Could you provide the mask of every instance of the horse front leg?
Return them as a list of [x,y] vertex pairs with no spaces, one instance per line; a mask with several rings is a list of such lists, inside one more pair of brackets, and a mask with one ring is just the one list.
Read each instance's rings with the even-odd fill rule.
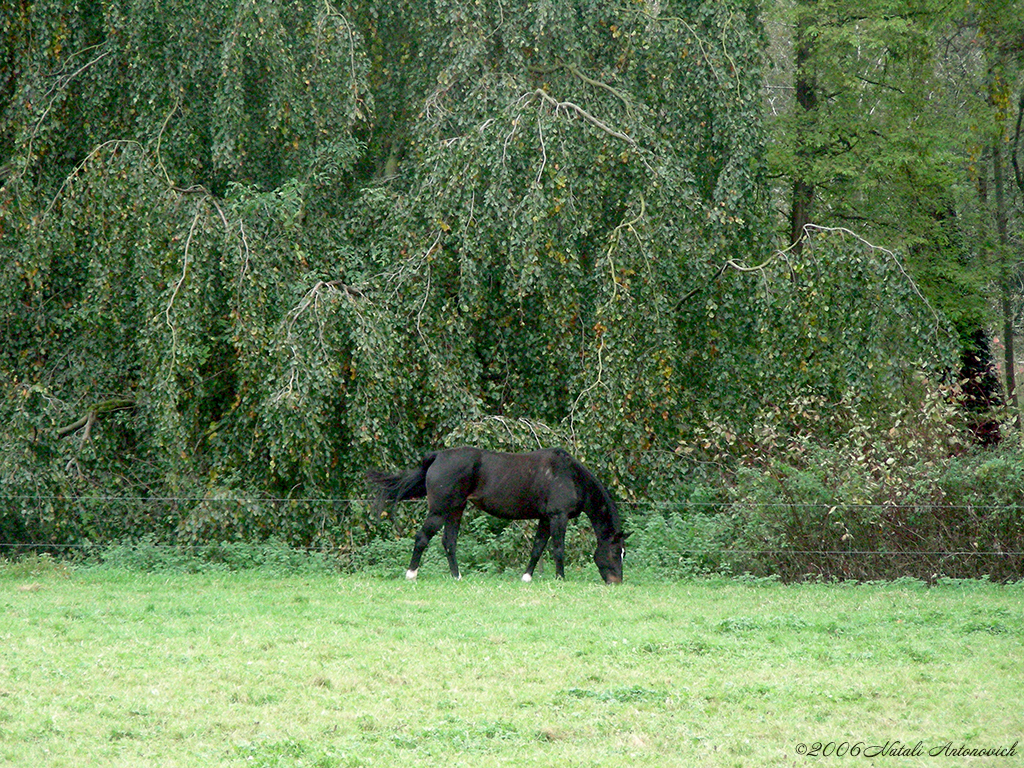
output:
[[522,582],[528,582],[532,581],[533,572],[541,557],[550,535],[550,525],[549,520],[545,518],[541,518],[538,522],[531,553],[527,568],[522,577]]

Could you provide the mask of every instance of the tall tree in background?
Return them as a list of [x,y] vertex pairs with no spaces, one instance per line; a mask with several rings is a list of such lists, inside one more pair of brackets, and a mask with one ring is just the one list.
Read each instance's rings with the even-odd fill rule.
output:
[[[799,0],[774,6],[772,30],[781,43],[773,46],[774,83],[787,86],[794,96],[772,124],[773,145],[769,156],[774,174],[792,189],[785,214],[790,244],[806,222],[850,225],[897,245],[915,245],[915,238],[930,236],[935,216],[929,207],[942,202],[934,200],[949,177],[948,163],[954,157],[947,133],[954,127],[948,107],[936,99],[936,44],[938,31],[948,20],[948,4],[891,0],[853,3],[848,0]],[[922,198],[928,202],[907,208],[910,201]],[[820,213],[814,217],[807,214],[812,208]]]
[[979,186],[983,209],[991,209],[992,251],[997,271],[1002,322],[1003,359],[1006,390],[1017,430],[1021,430],[1020,398],[1017,390],[1015,344],[1017,309],[1021,302],[1020,277],[1020,258],[1014,254],[1012,239],[1020,240],[1020,236],[1011,238],[1011,204],[1007,178],[1010,171],[1006,157],[1006,149],[1009,145],[1011,115],[1014,86],[1024,93],[1024,84],[1018,82],[1021,70],[1020,62],[1024,56],[1024,12],[1010,4],[983,2],[978,5],[977,31],[985,69],[984,78],[988,109],[982,112],[981,135],[990,136],[987,149],[991,160],[992,200],[990,206],[986,200],[985,183]]
[[[1004,168],[1005,114],[996,108],[1017,85],[1006,67],[1022,16],[1019,5],[1003,3],[980,4],[895,0],[854,3],[843,0],[805,0],[777,6],[774,37],[789,41],[789,51],[776,56],[776,83],[792,83],[791,107],[772,123],[773,146],[769,156],[774,175],[790,184],[786,215],[788,242],[796,243],[813,204],[816,224],[848,226],[875,240],[902,248],[921,291],[956,325],[962,350],[961,371],[968,409],[978,412],[979,428],[991,438],[988,415],[1000,401],[991,373],[990,328],[994,323],[992,296],[1002,295],[1002,318],[1012,318],[1014,272],[1005,247],[994,249],[978,211],[993,211],[989,231],[1012,239],[1012,204],[1007,194],[997,195],[994,170]],[[1011,326],[1002,321],[1005,355],[1013,355]],[[998,97],[991,95],[994,84],[1002,88]],[[1003,215],[994,215],[1000,198]],[[1013,394],[1016,388],[1009,380],[1006,391]],[[1003,363],[1009,377],[1014,367]],[[994,137],[979,144],[979,136]]]
[[815,121],[817,117],[818,99],[816,76],[815,45],[817,17],[816,0],[802,0],[796,4],[796,13],[794,40],[793,87],[795,99],[793,133],[793,156],[792,191],[789,220],[789,243],[797,255],[801,252],[806,226],[811,223],[814,200],[814,164],[819,149],[816,142]]

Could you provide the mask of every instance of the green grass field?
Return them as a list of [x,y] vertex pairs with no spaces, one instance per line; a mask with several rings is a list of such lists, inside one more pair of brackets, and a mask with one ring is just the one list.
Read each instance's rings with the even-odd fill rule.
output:
[[[472,575],[460,583],[425,572],[418,583],[356,576],[229,574],[147,574],[114,569],[70,569],[44,563],[0,566],[0,764],[19,766],[472,766],[784,766],[844,762],[884,765],[1022,765],[1024,746],[1009,758],[952,756],[953,749],[1007,749],[1024,734],[1024,587],[975,583],[847,585],[711,582],[598,584],[594,573],[563,583]],[[820,741],[822,752],[850,750],[845,757],[802,755]],[[920,744],[918,756],[898,756]]]

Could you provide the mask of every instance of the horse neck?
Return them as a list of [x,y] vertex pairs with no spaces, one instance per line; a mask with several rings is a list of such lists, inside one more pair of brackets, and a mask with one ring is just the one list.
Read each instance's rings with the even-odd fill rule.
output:
[[621,531],[621,523],[616,505],[604,485],[596,479],[587,467],[577,460],[570,457],[573,464],[586,490],[587,498],[584,509],[591,523],[597,537],[601,540],[608,540]]
[[601,540],[608,540],[621,531],[621,523],[616,505],[602,485],[595,480],[592,487],[587,512],[596,535]]

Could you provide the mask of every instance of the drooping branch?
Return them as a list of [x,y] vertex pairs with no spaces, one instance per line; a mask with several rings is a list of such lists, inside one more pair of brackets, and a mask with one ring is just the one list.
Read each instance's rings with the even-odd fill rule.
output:
[[600,119],[578,105],[569,101],[559,101],[542,89],[539,88],[526,95],[525,100],[527,104],[537,98],[555,108],[556,115],[559,112],[573,113],[595,127],[613,137],[626,142],[633,148],[637,148],[636,140],[621,131],[616,130]]
[[643,244],[635,228],[646,216],[646,200],[641,193],[640,198],[640,210],[636,217],[630,220],[625,220],[615,227],[609,238],[610,242],[606,255],[608,261],[612,285],[612,301],[617,296],[619,284],[616,274],[614,258],[614,252],[621,240],[622,232],[627,231]]
[[142,145],[137,141],[131,140],[114,139],[102,143],[92,149],[75,167],[72,171],[63,181],[43,213],[44,217],[49,215],[57,205],[61,195],[68,186],[73,183],[89,162],[99,155],[103,150],[113,147],[130,146],[143,149]]
[[634,111],[633,104],[627,95],[609,84],[590,77],[574,64],[559,61],[554,64],[548,65],[532,65],[527,69],[531,74],[541,76],[564,70],[568,72],[580,81],[597,89],[603,90],[622,102],[628,114],[632,115]]
[[299,377],[295,361],[298,345],[293,335],[294,326],[301,316],[312,307],[314,311],[318,328],[317,333],[317,342],[325,357],[331,356],[324,337],[324,323],[320,316],[323,299],[323,294],[341,294],[353,302],[365,298],[365,294],[361,289],[348,285],[340,279],[329,281],[319,281],[305,294],[300,302],[287,313],[282,343],[291,351],[292,363],[287,384],[272,397],[271,402],[276,403],[292,396]]
[[[902,259],[894,252],[886,248],[874,244],[852,230],[842,227],[829,227],[812,224],[806,224],[804,228],[804,237],[810,236],[815,233],[838,234],[852,238],[868,249],[879,252],[891,263],[902,276],[908,286],[936,320],[937,326],[942,324],[942,316],[931,304],[905,266]],[[791,243],[787,248],[776,251],[761,263],[753,266],[743,264],[734,259],[727,259],[721,264],[712,276],[703,283],[684,294],[676,303],[677,310],[687,301],[716,281],[728,270],[747,274],[754,273],[765,274],[765,270],[776,261],[783,260],[792,268],[790,258],[791,254],[798,260],[802,254],[796,243]]]
[[[58,102],[67,92],[72,82],[81,74],[114,53],[110,50],[105,50],[73,71],[56,74],[54,85],[42,97],[49,100],[45,107],[32,122],[29,128],[26,143],[26,149],[23,155],[24,160],[20,164],[20,168],[14,176],[18,178],[25,175],[33,159],[34,143],[43,132],[43,126],[47,118]],[[79,54],[91,53],[101,46],[89,46],[80,52],[69,57],[68,64]]]
[[303,297],[299,304],[288,312],[287,337],[291,337],[292,329],[299,318],[310,306],[320,307],[321,299],[321,291],[342,293],[351,300],[364,298],[364,294],[361,289],[348,285],[339,279],[330,281],[318,281]]
[[742,273],[764,273],[765,269],[778,259],[787,259],[788,252],[795,250],[794,243],[787,248],[777,251],[762,263],[754,266],[748,266],[740,263],[734,259],[728,259],[723,262],[712,276],[703,284],[692,289],[675,302],[677,311],[687,301],[716,281],[729,269]]

